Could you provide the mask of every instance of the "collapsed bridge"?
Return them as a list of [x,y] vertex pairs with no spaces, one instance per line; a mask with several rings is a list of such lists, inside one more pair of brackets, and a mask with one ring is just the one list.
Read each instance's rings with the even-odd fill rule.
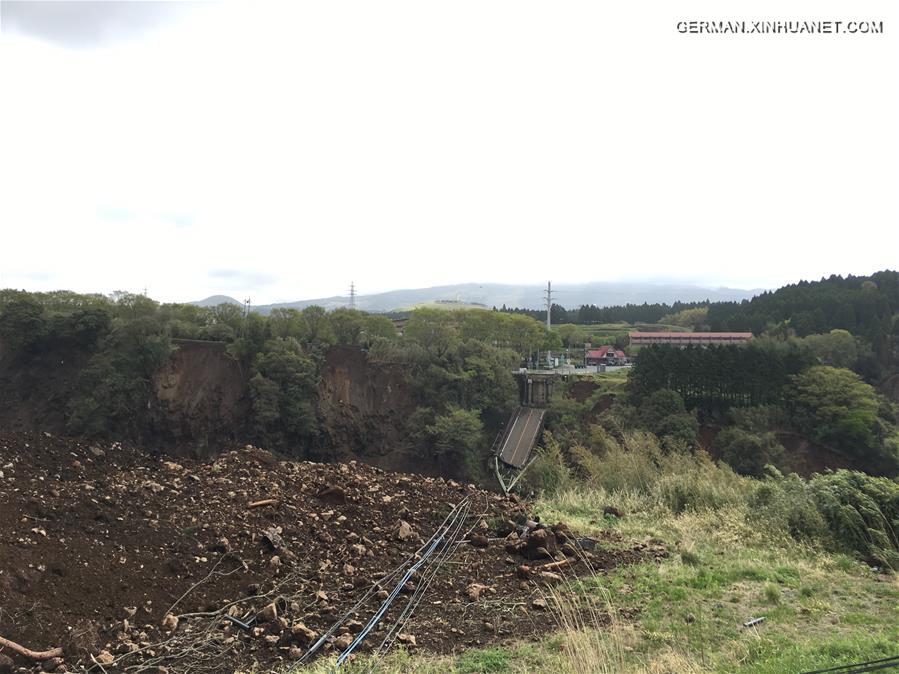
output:
[[[494,448],[494,459],[496,475],[504,491],[508,492],[518,479],[530,461],[532,452],[540,438],[546,415],[545,407],[550,401],[554,383],[558,376],[554,374],[532,373],[521,371],[516,374],[519,382],[521,404],[512,414],[504,430],[497,438]],[[503,471],[511,481],[508,485],[503,477]]]

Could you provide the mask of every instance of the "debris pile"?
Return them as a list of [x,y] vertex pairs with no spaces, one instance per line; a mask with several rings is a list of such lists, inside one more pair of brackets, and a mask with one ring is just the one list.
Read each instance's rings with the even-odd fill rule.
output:
[[[123,445],[82,442],[41,433],[0,435],[0,637],[35,652],[63,648],[52,657],[33,659],[0,644],[0,669],[127,671],[226,671],[257,665],[263,668],[298,660],[363,597],[369,597],[324,643],[321,651],[341,652],[349,645],[394,588],[383,579],[409,562],[460,500],[471,500],[464,541],[433,577],[414,614],[395,639],[406,647],[448,652],[495,641],[529,639],[547,628],[540,601],[542,584],[561,581],[564,574],[611,567],[666,553],[661,547],[599,544],[589,552],[564,525],[532,526],[524,503],[446,479],[391,473],[362,464],[321,464],[282,460],[252,445],[205,462],[154,456]],[[388,632],[395,617],[389,611],[355,652],[366,652]],[[399,593],[414,594],[422,578],[413,573]]]

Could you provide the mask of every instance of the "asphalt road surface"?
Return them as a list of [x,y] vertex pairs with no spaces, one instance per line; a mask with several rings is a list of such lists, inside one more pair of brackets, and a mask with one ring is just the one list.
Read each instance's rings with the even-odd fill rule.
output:
[[537,408],[521,407],[500,452],[500,458],[507,464],[519,468],[523,467],[527,461],[541,427],[545,410]]

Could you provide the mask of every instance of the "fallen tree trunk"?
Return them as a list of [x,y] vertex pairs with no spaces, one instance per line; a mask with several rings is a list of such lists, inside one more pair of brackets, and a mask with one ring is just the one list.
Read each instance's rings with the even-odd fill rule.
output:
[[28,659],[41,661],[57,657],[62,657],[63,653],[63,649],[59,647],[44,651],[33,651],[5,638],[0,635],[0,646],[8,648],[14,652]]

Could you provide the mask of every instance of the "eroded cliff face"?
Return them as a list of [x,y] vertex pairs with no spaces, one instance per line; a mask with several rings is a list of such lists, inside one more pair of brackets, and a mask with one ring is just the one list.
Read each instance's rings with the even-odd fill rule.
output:
[[[170,360],[153,381],[153,394],[138,438],[122,438],[141,442],[144,446],[174,454],[200,456],[212,455],[234,446],[254,441],[251,418],[252,406],[248,385],[249,373],[227,354],[225,343],[177,340]],[[405,421],[415,406],[402,369],[370,363],[365,352],[357,348],[333,347],[324,356],[317,398],[319,435],[310,448],[279,447],[286,452],[324,461],[355,458],[387,468],[409,469],[421,463],[411,458],[410,444],[404,434]],[[8,430],[37,431],[66,434],[65,411],[80,374],[89,361],[90,353],[57,351],[39,354],[25,361],[3,356],[0,347],[0,428]]]
[[163,448],[191,449],[200,454],[216,451],[218,445],[245,441],[251,407],[246,375],[235,360],[227,356],[225,343],[179,340],[169,362],[157,376],[154,383],[155,398],[150,401],[148,437],[155,446]]
[[323,365],[319,390],[319,406],[321,425],[321,442],[315,453],[323,453],[342,459],[357,457],[369,463],[392,469],[411,469],[418,460],[413,460],[410,441],[405,435],[407,417],[416,408],[411,389],[401,368],[371,363],[364,352],[358,349],[336,347],[329,350]]

